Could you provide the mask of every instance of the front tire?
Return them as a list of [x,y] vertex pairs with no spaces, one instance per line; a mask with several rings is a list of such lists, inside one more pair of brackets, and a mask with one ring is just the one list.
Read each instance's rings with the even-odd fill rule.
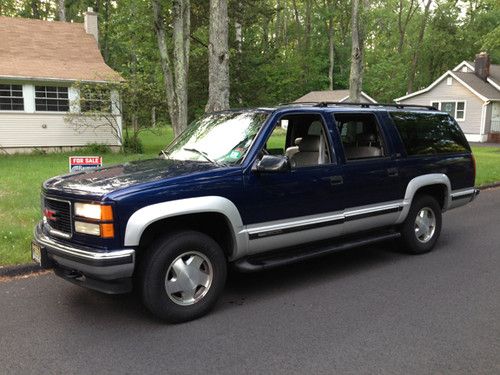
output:
[[204,315],[214,306],[224,287],[227,273],[226,259],[220,246],[210,237],[202,233],[194,231],[179,231],[164,237],[153,243],[142,265],[142,291],[143,303],[153,314],[170,323],[179,323],[195,319]]
[[421,195],[415,197],[407,217],[401,227],[401,241],[406,252],[410,254],[422,254],[432,251],[441,232],[442,220],[441,208],[436,199],[428,195]]

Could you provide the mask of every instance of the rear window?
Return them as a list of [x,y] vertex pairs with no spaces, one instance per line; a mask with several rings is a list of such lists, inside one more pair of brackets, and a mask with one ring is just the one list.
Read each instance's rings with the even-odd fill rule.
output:
[[446,114],[405,112],[394,112],[390,114],[398,130],[408,155],[422,155],[469,152],[470,148],[466,139],[455,120]]

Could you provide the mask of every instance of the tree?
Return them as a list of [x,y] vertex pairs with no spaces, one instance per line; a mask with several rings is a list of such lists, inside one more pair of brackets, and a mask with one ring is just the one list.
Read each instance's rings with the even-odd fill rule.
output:
[[361,90],[362,90],[363,68],[363,56],[364,42],[363,38],[362,27],[360,24],[360,0],[353,0],[352,5],[352,16],[351,18],[352,32],[351,66],[349,84],[349,102],[360,102]]
[[208,112],[219,111],[229,109],[230,84],[229,75],[229,60],[228,37],[228,17],[227,0],[210,0],[209,48],[209,71],[208,75],[209,81],[209,85],[208,102],[204,111]]
[[419,31],[418,38],[413,54],[410,67],[410,71],[408,81],[407,93],[411,93],[413,92],[415,76],[416,74],[419,55],[422,46],[423,38],[424,40],[425,31],[429,16],[430,12],[430,7],[432,3],[432,0],[428,0],[425,6],[424,13],[421,23]]
[[172,10],[173,38],[173,57],[171,60],[167,45],[167,39],[163,15],[163,11],[160,0],[152,0],[154,23],[163,74],[168,107],[170,117],[175,136],[179,135],[187,126],[188,120],[188,79],[189,63],[190,41],[190,5],[189,0],[174,0]]
[[59,21],[61,21],[65,22],[66,20],[65,2],[65,0],[58,0],[58,15]]

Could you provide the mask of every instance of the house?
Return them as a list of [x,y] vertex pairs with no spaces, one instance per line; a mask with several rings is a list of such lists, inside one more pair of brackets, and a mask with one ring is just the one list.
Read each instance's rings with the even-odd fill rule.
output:
[[[92,143],[106,144],[116,148],[121,145],[121,122],[120,101],[117,90],[103,88],[110,82],[122,81],[121,76],[105,64],[98,47],[98,32],[97,15],[90,7],[85,15],[85,24],[49,21],[19,18],[0,17],[0,153],[30,152],[34,149],[57,150],[68,150]],[[93,98],[82,98],[79,88],[83,81],[86,86],[99,84],[101,95],[88,94]],[[92,108],[98,106],[115,120],[116,128],[114,132]],[[79,126],[68,122],[68,115],[76,115],[86,120],[86,126]]]
[[[347,102],[349,98],[349,90],[329,90],[325,91],[313,91],[301,97],[294,102],[296,103],[304,103],[335,102]],[[375,100],[365,93],[361,91],[360,103],[370,103],[374,104],[377,103]]]
[[474,62],[464,61],[459,64],[453,69],[446,72],[429,86],[419,91],[394,99],[396,103],[407,104],[431,105],[452,115],[460,126],[469,141],[476,142],[500,141],[500,65],[491,64],[489,57],[486,53],[479,53],[476,57]]

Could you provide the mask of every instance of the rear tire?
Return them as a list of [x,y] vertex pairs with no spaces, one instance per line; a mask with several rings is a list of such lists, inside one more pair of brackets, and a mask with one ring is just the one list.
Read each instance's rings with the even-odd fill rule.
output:
[[182,231],[173,233],[158,240],[151,245],[147,257],[141,265],[143,304],[156,316],[170,323],[179,323],[195,319],[204,315],[214,306],[222,292],[226,280],[227,270],[226,258],[220,246],[210,237],[202,233],[194,231]]
[[436,199],[428,195],[421,195],[415,197],[407,217],[403,223],[401,229],[401,241],[405,251],[410,254],[422,254],[432,251],[441,232],[442,220],[441,208]]

